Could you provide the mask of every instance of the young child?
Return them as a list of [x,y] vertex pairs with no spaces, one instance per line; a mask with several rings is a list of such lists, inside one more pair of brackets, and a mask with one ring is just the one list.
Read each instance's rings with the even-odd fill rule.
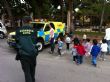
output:
[[102,40],[101,49],[101,56],[100,56],[104,62],[104,59],[105,61],[104,57],[107,53],[107,50],[108,46],[105,39]]
[[83,40],[84,42],[87,38],[87,35],[85,33],[83,36]]
[[84,56],[86,52],[84,47],[81,42],[80,42],[77,47],[77,54],[78,52],[77,59],[77,64],[82,64],[83,62],[83,56]]
[[84,46],[85,47],[86,53],[85,55],[88,56],[90,55],[91,46],[92,46],[90,42],[90,39],[88,38],[85,40],[87,41]]
[[79,43],[79,39],[78,35],[74,35],[73,40],[74,44],[78,44]]
[[58,41],[58,53],[61,57],[61,51],[63,47],[63,42],[59,36]]
[[96,67],[97,65],[97,57],[100,52],[100,47],[96,44],[98,43],[96,39],[93,39],[93,45],[91,49],[91,53],[90,51],[92,58],[92,65]]
[[66,46],[67,46],[66,49],[69,50],[69,46],[71,42],[71,38],[68,36],[70,35],[66,35],[66,40],[65,38]]
[[73,44],[72,52],[73,58],[73,62],[74,60],[77,64],[77,48],[78,44]]

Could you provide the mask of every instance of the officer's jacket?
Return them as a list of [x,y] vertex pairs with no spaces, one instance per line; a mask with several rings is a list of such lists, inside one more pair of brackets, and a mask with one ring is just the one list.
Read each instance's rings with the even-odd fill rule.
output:
[[19,51],[19,54],[25,55],[32,56],[38,55],[38,51],[37,50],[35,47],[34,43],[33,43],[35,39],[34,32],[35,31],[31,28],[33,27],[31,27],[27,25],[28,26],[24,26],[16,30],[16,39],[17,47]]

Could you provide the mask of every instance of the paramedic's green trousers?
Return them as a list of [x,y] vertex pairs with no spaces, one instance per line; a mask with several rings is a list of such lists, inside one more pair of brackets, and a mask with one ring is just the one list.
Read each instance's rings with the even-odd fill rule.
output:
[[34,58],[35,57],[31,58],[27,58],[25,60],[25,58],[20,60],[21,64],[25,77],[25,82],[35,82],[35,73],[36,61],[36,57]]

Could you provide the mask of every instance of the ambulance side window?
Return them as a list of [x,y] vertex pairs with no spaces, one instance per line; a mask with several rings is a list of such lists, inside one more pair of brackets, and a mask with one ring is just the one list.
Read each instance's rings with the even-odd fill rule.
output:
[[48,24],[47,24],[44,31],[50,31],[50,28]]

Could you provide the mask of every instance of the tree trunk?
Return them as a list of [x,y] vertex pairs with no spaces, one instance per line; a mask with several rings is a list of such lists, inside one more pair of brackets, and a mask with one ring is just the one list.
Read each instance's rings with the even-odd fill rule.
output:
[[104,18],[105,6],[105,2],[106,4],[105,0],[104,0],[103,9],[102,10],[101,19],[99,27],[99,32],[103,31],[102,30],[102,27]]
[[2,1],[4,5],[4,9],[5,7],[9,16],[10,21],[11,19],[11,26],[14,27],[15,27],[15,24],[13,18],[12,12],[10,7],[7,1],[6,0],[2,0]]
[[1,17],[2,21],[2,22],[5,26],[5,13],[3,13]]
[[67,16],[67,33],[70,33],[70,11],[68,9]]
[[73,9],[73,1],[72,0],[68,0],[68,5],[67,18],[67,33],[73,32],[74,31],[73,24],[73,13],[72,15]]
[[37,0],[32,0],[32,5],[31,3],[33,14],[34,18],[40,18],[41,16],[41,9],[42,11],[41,6],[37,5],[39,4]]
[[62,17],[61,15],[62,23],[64,21],[64,17],[63,6],[64,3],[63,0],[61,0],[61,13]]

